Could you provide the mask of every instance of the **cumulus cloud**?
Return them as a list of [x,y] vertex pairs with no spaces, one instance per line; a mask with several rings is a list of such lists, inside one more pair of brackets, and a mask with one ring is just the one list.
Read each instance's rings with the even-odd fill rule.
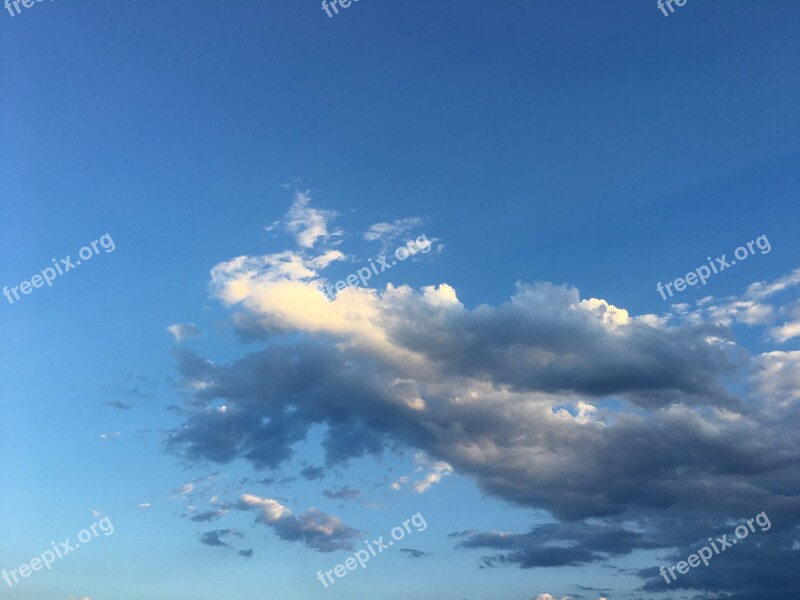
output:
[[[450,472],[469,477],[486,493],[521,506],[548,510],[559,522],[524,532],[473,532],[458,539],[459,548],[483,552],[485,566],[582,565],[642,549],[671,548],[692,542],[695,531],[712,531],[719,522],[765,511],[794,523],[800,513],[798,419],[794,406],[800,366],[792,352],[768,352],[752,358],[734,339],[735,326],[765,326],[782,313],[779,306],[764,303],[800,281],[796,275],[752,285],[741,297],[677,308],[668,315],[637,315],[600,298],[582,298],[576,288],[544,282],[519,283],[512,297],[496,306],[465,307],[453,286],[443,283],[418,289],[388,284],[383,290],[348,288],[329,300],[321,290],[321,277],[306,258],[268,256],[235,258],[212,269],[212,292],[235,311],[236,326],[251,335],[290,334],[285,345],[277,335],[266,348],[221,365],[186,350],[178,352],[178,368],[191,397],[183,408],[184,422],[168,436],[170,448],[186,457],[226,463],[241,457],[258,469],[280,467],[314,426],[322,428],[326,468],[366,455],[406,449],[424,453],[437,467],[415,480],[424,490]],[[298,517],[272,499],[241,501],[282,538],[330,548],[331,536],[305,534],[333,521],[310,511]],[[405,475],[392,484],[400,488],[414,478]]]
[[[716,462],[709,451],[751,464],[754,440],[735,445],[729,434],[738,426],[745,435],[748,424],[727,421],[702,406],[737,410],[738,400],[722,387],[721,378],[732,372],[737,358],[724,347],[704,341],[711,332],[726,339],[728,332],[713,326],[653,326],[634,317],[608,319],[608,311],[582,303],[575,289],[543,284],[521,287],[509,304],[466,310],[450,291],[428,288],[417,294],[407,287],[389,288],[383,295],[355,289],[349,291],[372,310],[348,312],[319,295],[321,314],[299,314],[291,303],[278,306],[254,292],[252,310],[263,318],[341,342],[337,345],[294,344],[291,350],[276,345],[227,366],[217,366],[190,353],[179,354],[186,379],[206,382],[197,399],[227,398],[227,412],[196,408],[170,442],[190,455],[224,463],[241,455],[258,467],[275,467],[292,455],[292,447],[315,424],[326,424],[328,431],[324,444],[330,464],[368,453],[379,453],[394,442],[417,448],[478,480],[489,492],[522,504],[543,506],[561,515],[586,516],[620,512],[633,503],[650,504],[651,495],[680,496],[676,489],[707,481],[706,469]],[[647,410],[611,415],[597,404],[612,395]],[[630,480],[625,474],[628,467],[652,474],[643,482]],[[696,472],[684,473],[687,453],[692,452]],[[606,464],[607,455],[627,457]],[[302,405],[285,399],[303,397]]]
[[332,552],[338,550],[352,550],[354,540],[360,536],[361,532],[344,525],[339,518],[313,508],[297,516],[292,515],[292,511],[275,500],[250,494],[242,494],[237,508],[256,512],[256,521],[272,529],[283,540],[302,543],[311,548],[321,552]]

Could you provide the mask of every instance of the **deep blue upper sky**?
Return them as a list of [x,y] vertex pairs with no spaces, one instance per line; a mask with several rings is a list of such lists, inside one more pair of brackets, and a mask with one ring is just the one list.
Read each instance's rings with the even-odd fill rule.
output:
[[[663,598],[636,573],[692,552],[688,536],[658,547],[642,542],[602,545],[581,529],[514,541],[529,563],[507,557],[494,535],[548,524],[639,528],[658,519],[678,519],[702,541],[736,512],[682,502],[700,494],[675,467],[686,488],[660,487],[670,462],[620,466],[593,484],[588,466],[555,481],[561,458],[594,437],[611,445],[577,451],[569,465],[593,455],[614,466],[632,429],[585,431],[581,401],[608,409],[609,429],[637,416],[667,425],[688,415],[737,423],[730,410],[762,429],[783,422],[764,458],[735,472],[733,451],[707,441],[675,460],[710,486],[733,498],[748,485],[739,505],[748,517],[797,496],[795,471],[777,475],[767,456],[779,454],[795,466],[790,413],[800,379],[797,337],[774,329],[800,320],[790,282],[780,299],[744,293],[752,282],[778,280],[798,267],[797,211],[800,149],[800,5],[790,0],[714,3],[691,0],[666,18],[652,2],[435,1],[361,0],[330,19],[314,0],[159,3],[54,0],[0,15],[0,175],[2,199],[0,285],[13,287],[108,232],[117,246],[11,305],[1,296],[0,568],[12,569],[96,520],[93,509],[113,519],[117,531],[12,588],[0,587],[11,600],[191,600],[318,597],[525,600],[550,592],[556,598]],[[381,301],[336,299],[343,308],[308,316],[302,297],[271,287],[274,271],[252,258],[296,251],[306,267],[326,249],[344,253],[321,277],[339,280],[381,252],[381,244],[363,239],[371,225],[415,217],[388,247],[425,233],[435,250],[371,281]],[[256,525],[242,493],[277,500],[298,516],[314,507],[365,533],[354,549],[421,511],[430,526],[404,546],[433,554],[412,560],[396,551],[323,591],[314,574],[344,560],[348,551],[327,553],[287,527]],[[772,246],[665,303],[655,289],[764,234]],[[568,289],[639,315],[672,315],[672,329],[649,318],[631,335],[585,323]],[[540,423],[539,402],[569,411],[578,429],[540,436],[516,423]],[[713,565],[693,593],[766,591],[753,577],[734,590],[713,579]],[[567,539],[586,550],[550,569],[535,560]],[[373,410],[370,399],[403,379],[427,408],[402,395]],[[725,359],[696,345],[729,329],[737,345]],[[406,422],[392,402],[400,397],[438,417]],[[305,248],[293,235],[319,217],[327,233]],[[421,494],[410,488],[416,478],[448,469],[454,470]],[[244,415],[231,429],[208,416],[223,405]],[[191,322],[203,334],[176,342],[165,328]],[[211,530],[226,531],[232,549],[197,542]],[[775,599],[797,582],[789,574],[771,574]],[[447,308],[449,291],[419,291],[442,283],[452,287],[464,309]],[[778,541],[753,564],[781,564]],[[262,277],[234,300],[250,267]],[[361,492],[349,500],[322,494],[346,486]],[[307,466],[325,466],[325,479],[303,478]],[[190,519],[211,507],[223,511],[208,522]],[[409,297],[386,292],[386,284],[410,286]],[[288,412],[260,412],[278,397]],[[665,441],[687,449],[689,433]],[[773,511],[788,516],[796,506],[788,500]],[[777,404],[752,408],[751,395]],[[431,422],[461,436],[430,432]],[[473,393],[485,405],[461,407]],[[746,397],[746,411],[725,394]],[[595,513],[580,499],[598,497]],[[251,256],[246,268],[226,261]],[[784,381],[758,379],[764,369]],[[253,421],[275,429],[249,431]],[[247,561],[234,551],[254,549]],[[797,523],[786,517],[785,536]]]

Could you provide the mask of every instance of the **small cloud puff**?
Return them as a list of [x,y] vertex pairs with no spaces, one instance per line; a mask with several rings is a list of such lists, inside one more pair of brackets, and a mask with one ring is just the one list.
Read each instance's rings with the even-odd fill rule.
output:
[[193,338],[202,335],[202,331],[194,324],[171,324],[166,329],[174,338],[176,342],[182,342],[183,340]]

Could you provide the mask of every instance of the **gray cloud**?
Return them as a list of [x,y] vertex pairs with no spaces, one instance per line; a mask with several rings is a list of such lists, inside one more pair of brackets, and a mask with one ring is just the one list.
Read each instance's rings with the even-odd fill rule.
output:
[[359,496],[361,492],[348,486],[345,486],[337,490],[325,490],[321,493],[325,496],[332,499],[353,499]]
[[232,548],[231,544],[225,538],[236,537],[241,538],[242,534],[235,530],[231,529],[224,529],[222,530],[213,530],[200,534],[200,543],[206,545],[213,547],[217,547]]
[[661,547],[662,541],[654,542],[641,533],[632,531],[620,526],[600,523],[589,524],[581,522],[538,525],[526,533],[518,534],[503,532],[457,534],[459,541],[456,547],[468,549],[475,548],[497,550],[496,554],[482,557],[481,561],[484,566],[516,565],[523,568],[565,566],[574,566],[604,560],[609,557],[624,555],[638,549],[648,549]]
[[[362,456],[407,449],[420,450],[475,480],[484,492],[519,505],[547,510],[562,522],[525,533],[498,534],[473,532],[458,539],[462,548],[490,549],[485,565],[537,566],[583,564],[641,549],[675,548],[727,520],[768,511],[792,527],[800,513],[797,396],[793,391],[799,361],[788,353],[752,357],[736,344],[728,324],[708,321],[702,311],[662,317],[647,315],[636,317],[599,299],[581,299],[576,289],[544,283],[521,285],[509,301],[497,307],[464,308],[449,285],[415,291],[390,286],[381,294],[355,288],[329,303],[303,275],[277,283],[272,274],[259,280],[248,273],[259,264],[256,259],[223,264],[214,271],[219,295],[242,306],[236,325],[248,336],[273,335],[269,347],[228,364],[216,364],[188,351],[176,354],[185,387],[194,391],[183,409],[184,423],[169,436],[169,448],[187,458],[223,463],[242,457],[258,469],[275,469],[292,457],[293,449],[315,425],[325,427],[323,446],[328,467]],[[321,314],[298,313],[297,302],[280,303],[277,295],[257,293],[278,285],[317,306]],[[300,518],[274,528],[283,539],[302,540]],[[764,375],[778,363],[783,370],[777,383]],[[292,334],[291,344],[281,345],[280,332]]]
[[406,554],[409,558],[413,559],[424,558],[422,557],[432,556],[432,553],[422,551],[415,549],[410,549],[404,548],[399,551]]
[[321,467],[307,466],[301,470],[300,475],[304,478],[310,481],[315,480],[320,480],[324,478],[325,474],[325,469]]

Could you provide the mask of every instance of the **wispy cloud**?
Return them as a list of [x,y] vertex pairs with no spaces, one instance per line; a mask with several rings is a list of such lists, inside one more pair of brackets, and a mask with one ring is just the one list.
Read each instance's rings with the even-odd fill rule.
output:
[[171,324],[165,329],[172,335],[176,342],[181,342],[187,339],[202,336],[202,331],[196,325],[188,323],[190,324]]

